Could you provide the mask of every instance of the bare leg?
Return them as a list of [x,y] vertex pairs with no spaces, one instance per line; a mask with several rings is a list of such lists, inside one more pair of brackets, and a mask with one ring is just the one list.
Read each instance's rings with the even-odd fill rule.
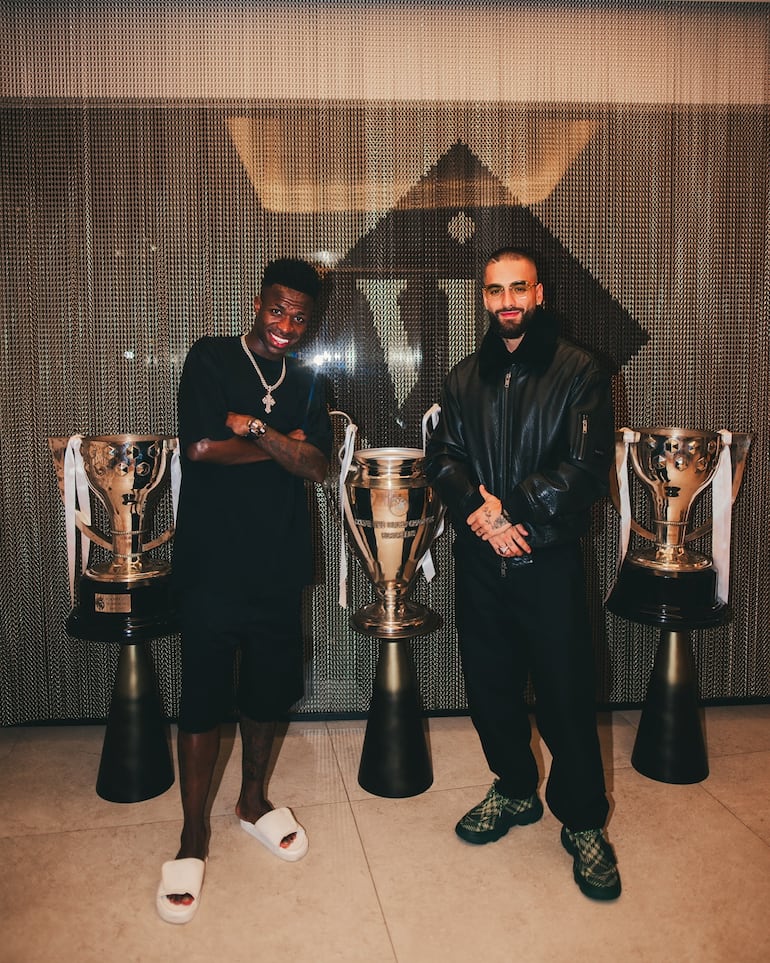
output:
[[[202,733],[187,733],[180,730],[178,734],[178,748],[180,783],[184,821],[177,859],[189,857],[206,859],[208,847],[208,832],[205,820],[205,811],[220,744],[220,728],[216,728]],[[172,902],[187,905],[192,902],[191,894],[169,894],[168,899]]]
[[[266,796],[267,771],[276,730],[276,722],[260,723],[241,715],[240,722],[242,741],[242,782],[240,795],[236,807],[236,814],[244,821],[254,823],[273,808]],[[281,846],[286,849],[297,835],[292,833],[281,841]]]

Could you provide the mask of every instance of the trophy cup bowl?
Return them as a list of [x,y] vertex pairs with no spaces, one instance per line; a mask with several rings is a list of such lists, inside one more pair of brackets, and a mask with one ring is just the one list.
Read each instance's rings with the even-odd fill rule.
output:
[[692,506],[697,496],[712,480],[722,448],[722,441],[719,433],[675,428],[641,429],[639,442],[630,447],[631,459],[636,475],[646,487],[652,499],[654,514],[654,549],[633,552],[632,559],[635,564],[664,571],[696,571],[710,567],[712,561],[706,556],[686,549],[687,525]]
[[[75,513],[75,524],[85,536],[110,553],[108,560],[89,565],[79,583],[79,603],[68,620],[68,630],[77,637],[111,641],[154,637],[172,630],[169,563],[150,558],[148,553],[173,537],[173,526],[156,538],[151,538],[153,512],[169,478],[171,457],[177,446],[177,439],[165,436],[124,434],[104,436],[84,436],[79,443],[80,464],[89,488],[107,512],[110,535],[106,535],[90,523],[90,506],[81,505]],[[61,494],[65,501],[65,456],[70,439],[50,437],[49,441]]]
[[[162,577],[170,571],[170,565],[150,558],[146,553],[162,542],[150,540],[152,514],[161,492],[161,485],[167,478],[167,470],[173,439],[151,436],[124,435],[120,436],[84,437],[81,449],[88,485],[109,512],[112,541],[112,560],[88,567],[87,574],[99,581],[133,581]],[[166,540],[171,535],[164,533]]]
[[353,454],[350,469],[344,482],[345,494],[343,516],[350,544],[374,586],[378,599],[355,613],[352,618],[354,626],[364,634],[387,639],[407,638],[431,632],[439,623],[438,615],[425,607],[406,600],[421,564],[436,535],[443,515],[443,507],[436,492],[428,483],[424,473],[424,453],[421,449],[401,448],[362,449]]

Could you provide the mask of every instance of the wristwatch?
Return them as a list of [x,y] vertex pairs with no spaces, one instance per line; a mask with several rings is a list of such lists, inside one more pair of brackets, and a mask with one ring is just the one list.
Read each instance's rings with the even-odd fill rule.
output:
[[248,424],[248,435],[255,438],[258,438],[265,434],[268,426],[261,420],[257,418],[252,418]]

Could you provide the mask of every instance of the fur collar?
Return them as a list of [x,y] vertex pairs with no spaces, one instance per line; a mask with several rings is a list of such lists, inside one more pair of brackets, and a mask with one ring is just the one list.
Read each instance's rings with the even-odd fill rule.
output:
[[509,353],[501,338],[488,328],[479,350],[479,372],[482,379],[489,382],[495,382],[500,374],[514,363],[528,369],[541,372],[547,369],[554,356],[560,325],[555,315],[538,306],[527,333],[515,352]]

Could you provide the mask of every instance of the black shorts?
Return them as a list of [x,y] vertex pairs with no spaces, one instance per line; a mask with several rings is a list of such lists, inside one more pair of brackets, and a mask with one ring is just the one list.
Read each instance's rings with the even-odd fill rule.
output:
[[[177,601],[182,631],[182,684],[178,727],[185,732],[196,733],[209,731],[236,712],[258,722],[276,721],[286,716],[289,708],[303,696],[303,645],[301,623],[301,588],[269,598],[246,602],[233,600],[203,592],[183,594]],[[238,684],[236,693],[236,655],[239,651],[240,657],[237,673]]]

